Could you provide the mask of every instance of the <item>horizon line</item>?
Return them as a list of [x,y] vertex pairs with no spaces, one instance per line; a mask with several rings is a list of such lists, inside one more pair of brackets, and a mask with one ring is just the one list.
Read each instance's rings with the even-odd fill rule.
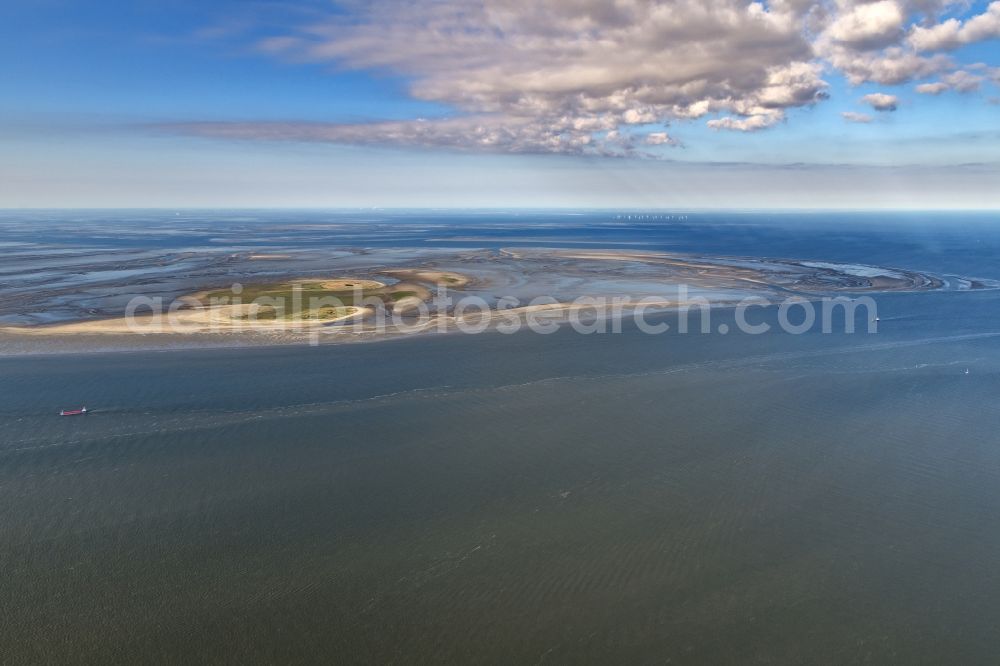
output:
[[943,208],[853,207],[831,208],[771,207],[679,207],[675,208],[653,207],[587,206],[582,207],[564,206],[472,206],[454,207],[432,206],[230,206],[20,206],[8,207],[0,206],[0,212],[43,211],[154,211],[158,212],[225,211],[303,211],[326,212],[369,212],[374,211],[397,212],[453,212],[472,211],[495,212],[608,212],[633,213],[712,213],[716,212],[737,213],[741,212],[794,213],[805,213],[898,212],[902,213],[927,212],[1000,213],[1000,208]]

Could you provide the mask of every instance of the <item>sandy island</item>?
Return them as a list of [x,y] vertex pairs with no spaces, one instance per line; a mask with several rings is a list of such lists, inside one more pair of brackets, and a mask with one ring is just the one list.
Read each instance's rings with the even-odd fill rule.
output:
[[280,331],[320,326],[352,319],[364,313],[365,309],[360,307],[339,308],[336,312],[306,311],[296,318],[265,319],[260,316],[267,307],[256,304],[236,305],[196,306],[160,314],[137,314],[136,316],[73,322],[31,327],[2,327],[0,331],[21,335],[50,336],[73,335],[177,334],[181,335],[205,333],[268,331]]
[[[407,321],[411,331],[449,329],[461,324],[484,323],[488,326],[539,315],[554,321],[595,309],[578,298],[617,298],[617,310],[664,309],[684,305],[678,289],[691,289],[698,298],[708,298],[714,305],[731,305],[748,296],[775,300],[797,294],[811,299],[823,294],[992,288],[1000,286],[962,278],[948,279],[902,269],[796,260],[698,256],[645,251],[521,248],[456,252],[426,251],[427,261],[419,263],[420,253],[366,252],[361,263],[356,255],[347,256],[351,269],[336,276],[287,277],[279,281],[261,282],[252,275],[233,274],[231,288],[204,289],[174,298],[170,311],[157,315],[141,309],[129,318],[120,298],[105,312],[90,311],[92,319],[0,327],[0,334],[49,338],[87,336],[137,335],[195,336],[208,333],[241,335],[265,332],[291,342],[304,334],[324,333],[324,339],[371,339],[391,334],[371,323],[379,309]],[[479,307],[438,309],[435,297],[440,292],[477,298]],[[41,289],[24,302],[44,311],[46,292]],[[285,259],[291,255],[260,253],[250,259]],[[416,260],[408,266],[390,263]],[[115,288],[127,292],[127,283]]]

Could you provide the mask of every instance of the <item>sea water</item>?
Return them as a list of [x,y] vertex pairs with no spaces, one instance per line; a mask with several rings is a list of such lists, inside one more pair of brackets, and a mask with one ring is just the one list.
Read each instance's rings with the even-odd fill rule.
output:
[[[712,333],[648,335],[627,324],[621,334],[535,333],[432,336],[358,345],[6,357],[0,359],[0,656],[4,663],[266,662],[473,663],[994,663],[1000,634],[1000,520],[1000,291],[879,295],[879,332],[745,335],[717,332],[733,313],[714,313]],[[836,261],[999,279],[1000,225],[983,215],[652,214],[662,219],[624,221],[615,213],[313,213],[5,213],[0,240],[65,275],[55,250],[158,252],[209,247],[429,247],[584,246]],[[59,419],[58,410],[86,403],[92,414]],[[8,287],[31,274],[10,269]]]

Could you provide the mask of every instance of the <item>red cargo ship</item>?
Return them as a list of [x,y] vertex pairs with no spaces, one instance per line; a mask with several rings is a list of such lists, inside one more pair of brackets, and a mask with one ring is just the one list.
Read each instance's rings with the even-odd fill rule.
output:
[[86,407],[82,407],[82,408],[74,410],[61,410],[59,416],[66,416],[85,415],[88,411]]

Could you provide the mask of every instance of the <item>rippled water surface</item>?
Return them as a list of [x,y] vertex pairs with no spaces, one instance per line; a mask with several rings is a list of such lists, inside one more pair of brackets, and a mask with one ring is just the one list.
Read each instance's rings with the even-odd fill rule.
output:
[[[629,327],[620,335],[454,335],[346,346],[0,358],[0,663],[266,662],[379,663],[995,663],[1000,636],[1000,523],[1000,294],[987,292],[898,294],[879,298],[879,334],[645,335]],[[865,218],[654,221],[652,228],[611,219],[483,222],[432,218],[384,226],[410,247],[478,242],[440,239],[474,236],[496,244],[592,242],[611,247],[644,242],[659,249],[871,263],[997,279],[998,229],[984,218],[874,222]],[[136,222],[99,247],[149,252],[211,242],[160,219]],[[0,252],[25,242],[26,218],[5,223]],[[85,403],[94,411],[84,418],[58,418],[56,411]],[[233,222],[222,220],[213,232],[230,248]],[[373,246],[376,226],[347,229]]]

